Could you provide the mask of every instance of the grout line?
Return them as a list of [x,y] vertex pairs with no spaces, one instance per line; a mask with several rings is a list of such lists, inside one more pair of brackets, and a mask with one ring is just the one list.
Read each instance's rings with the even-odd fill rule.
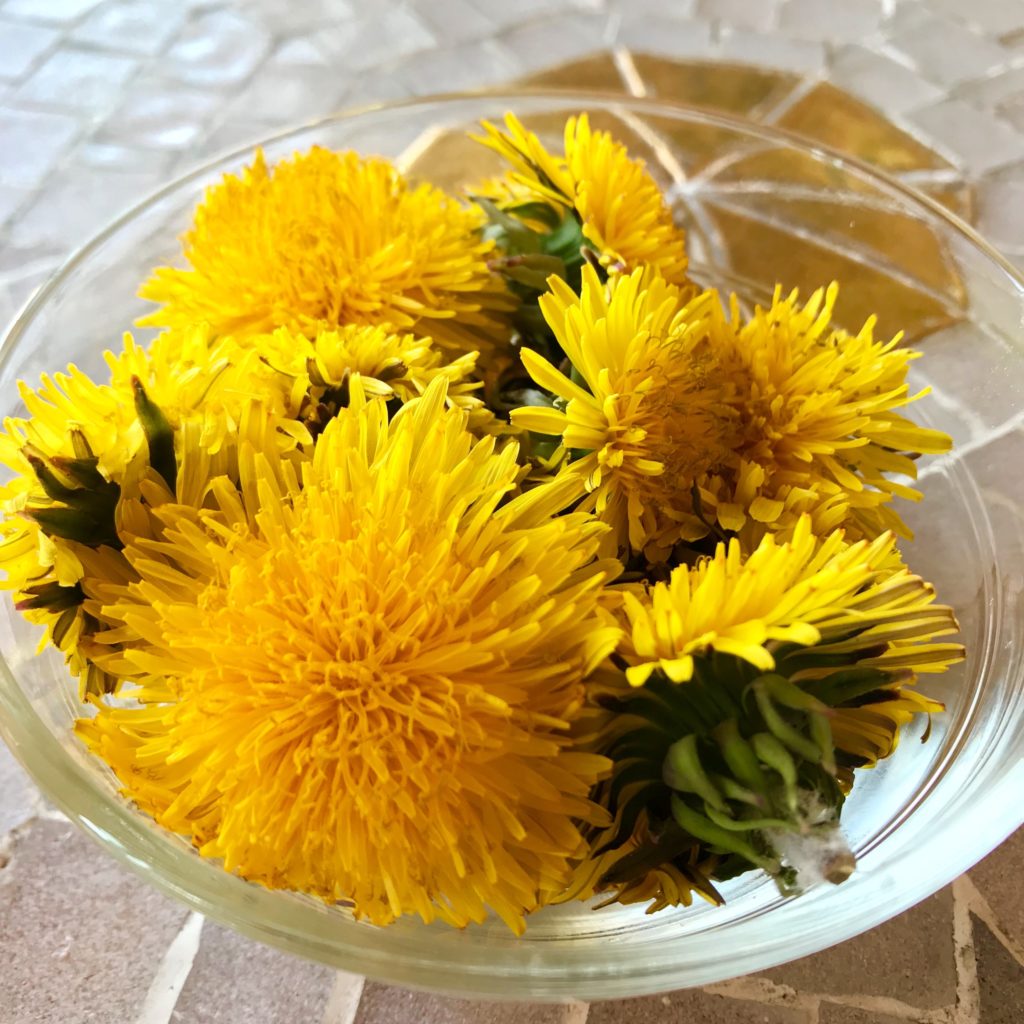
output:
[[[943,471],[947,466],[957,463],[967,456],[1014,433],[1019,428],[1024,427],[1024,411],[1021,411],[991,430],[982,437],[974,438],[956,447],[954,451],[931,460],[920,472],[917,478],[918,482],[935,473]],[[933,392],[934,398],[939,392]]]
[[194,960],[199,948],[204,922],[203,916],[193,911],[168,948],[156,971],[135,1024],[170,1024],[178,998],[191,971]]
[[786,985],[776,983],[765,977],[745,977],[705,987],[705,992],[764,1005],[782,1006],[807,1012],[813,1024],[819,1014],[823,1002],[885,1015],[919,1024],[977,1024],[977,1022],[961,1022],[951,1017],[951,1008],[946,1007],[930,1010],[924,1010],[889,996],[849,995],[822,993],[802,993]]
[[337,971],[320,1024],[353,1024],[359,1009],[366,978],[343,971]]
[[980,1024],[980,995],[977,972],[977,965],[970,911],[970,894],[962,878],[958,878],[951,886],[953,898],[953,932],[954,950],[957,978],[957,1002],[952,1014],[951,1024]]
[[648,95],[646,86],[636,66],[630,51],[623,47],[616,47],[612,52],[615,65],[631,96],[642,98]]
[[565,1005],[561,1024],[586,1024],[589,1015],[590,1003],[574,1000]]
[[965,875],[959,879],[961,894],[973,914],[985,924],[1005,949],[1020,965],[1024,967],[1024,946],[1008,935],[1004,930],[995,912],[969,876]]

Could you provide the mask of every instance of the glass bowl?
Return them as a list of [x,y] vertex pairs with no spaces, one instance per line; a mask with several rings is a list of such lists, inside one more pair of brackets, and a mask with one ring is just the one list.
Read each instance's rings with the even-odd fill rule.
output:
[[[344,909],[248,884],[195,854],[184,840],[165,833],[118,795],[115,778],[72,737],[76,690],[55,652],[36,653],[38,634],[5,602],[0,613],[0,729],[45,794],[107,850],[163,890],[208,916],[261,941],[371,978],[465,995],[539,999],[623,997],[711,983],[815,952],[878,924],[942,887],[1001,842],[1024,818],[1021,601],[1024,535],[1021,453],[1024,281],[963,223],[926,198],[859,163],[791,135],[701,111],[635,99],[551,92],[442,97],[319,120],[263,142],[270,160],[314,144],[389,156],[410,172],[453,188],[496,170],[487,152],[464,141],[465,128],[513,109],[553,142],[567,113],[585,110],[647,160],[688,230],[694,275],[753,302],[769,297],[777,282],[806,290],[836,277],[844,284],[837,315],[853,330],[875,309],[887,334],[902,326],[926,356],[914,365],[916,382],[935,390],[913,408],[917,419],[954,434],[955,454],[923,464],[924,503],[905,512],[918,534],[906,556],[958,611],[968,660],[946,675],[922,678],[920,689],[946,703],[925,743],[921,724],[908,730],[893,758],[860,774],[844,813],[845,832],[860,861],[856,874],[840,887],[821,886],[785,900],[765,877],[749,875],[724,885],[725,907],[697,905],[646,916],[643,907],[594,909],[582,904],[547,909],[531,918],[525,938],[514,938],[497,920],[462,931],[405,921],[383,930],[353,920]],[[247,149],[215,161],[155,194],[86,246],[41,290],[11,329],[0,353],[0,405],[6,415],[17,412],[15,382],[74,361],[87,371],[101,371],[101,353],[147,308],[134,294],[150,267],[180,259],[177,241],[205,187],[252,157]]]

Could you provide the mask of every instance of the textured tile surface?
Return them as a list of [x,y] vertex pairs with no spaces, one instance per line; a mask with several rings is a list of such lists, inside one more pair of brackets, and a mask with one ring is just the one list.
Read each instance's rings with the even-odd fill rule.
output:
[[[546,85],[629,90],[774,121],[887,168],[976,221],[993,242],[1024,263],[1024,4],[1015,0],[504,0],[164,0],[0,0],[0,319],[9,318],[66,254],[118,209],[203,158],[345,105],[531,77]],[[1,1024],[232,1024],[244,1021],[331,1024],[878,1024],[1019,1024],[1024,1017],[1024,831],[972,870],[969,880],[868,934],[804,961],[708,990],[617,1002],[539,1006],[462,1002],[371,984],[265,949],[207,923],[198,934],[185,911],[144,886],[47,809],[6,749],[0,748],[0,1016]],[[975,447],[968,463],[989,498],[1000,544],[1010,543],[1000,525],[1011,502],[1024,503],[1019,466],[1023,396],[1003,392],[969,410],[935,407],[935,418]],[[983,395],[1008,365],[1000,345],[948,326],[928,339],[933,374],[960,372],[967,388]],[[902,319],[935,325],[942,316],[918,286],[883,295],[864,277],[865,307],[884,303]],[[191,934],[198,941],[172,1002],[149,988],[165,956]],[[705,169],[721,140],[712,131],[686,140],[688,171]],[[733,212],[735,238],[753,231],[764,258],[779,259],[779,237]],[[794,278],[857,274],[824,250],[815,265],[791,268]],[[978,575],[938,580],[946,596],[969,604],[981,582]],[[930,253],[928,286],[950,289],[942,252]],[[770,162],[752,156],[733,171],[771,177]],[[450,160],[455,142],[438,140],[421,162]],[[812,203],[791,207],[818,230]],[[929,239],[905,235],[918,257]],[[968,928],[953,942],[953,915]]]

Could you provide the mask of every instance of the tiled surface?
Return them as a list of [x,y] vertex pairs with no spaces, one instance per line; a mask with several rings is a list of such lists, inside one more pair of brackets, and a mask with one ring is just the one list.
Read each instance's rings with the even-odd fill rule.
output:
[[[896,169],[933,193],[949,195],[1011,259],[1024,264],[1024,5],[1020,0],[530,0],[380,0],[0,0],[0,320],[7,319],[65,255],[120,209],[206,157],[292,123],[358,103],[447,89],[493,85],[610,48],[627,47],[636,54],[580,65],[588,83],[709,101],[702,67],[666,65],[655,58],[747,62],[773,74],[736,73],[714,87],[720,105],[806,131]],[[1020,1024],[1024,1016],[1024,832],[952,886],[891,923],[816,957],[707,990],[615,1003],[493,1007],[403,992],[288,958],[206,924],[134,880],[47,807],[4,749],[0,749],[0,1023],[84,1021],[151,1024],[249,1021],[342,1024],[522,1022],[526,1024],[669,1024]],[[986,459],[1013,459],[1023,439],[1018,434],[984,450]],[[813,81],[822,78],[886,115],[877,119]],[[933,359],[956,358],[955,327],[933,347]]]

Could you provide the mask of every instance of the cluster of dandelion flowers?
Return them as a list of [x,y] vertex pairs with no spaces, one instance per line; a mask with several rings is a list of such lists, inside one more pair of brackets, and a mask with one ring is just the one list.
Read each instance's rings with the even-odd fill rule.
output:
[[481,212],[463,205],[427,183],[413,186],[388,161],[315,148],[268,167],[262,154],[240,176],[228,175],[208,191],[183,242],[188,269],[159,267],[139,293],[161,306],[142,322],[153,326],[180,326],[205,320],[217,333],[246,337],[286,327],[311,338],[324,326],[389,324],[401,330],[417,329],[457,352],[486,348],[501,341],[501,325],[493,316],[509,306],[503,288],[487,266],[494,245],[480,238]]
[[736,538],[693,566],[677,566],[666,581],[622,588],[623,642],[615,655],[625,672],[607,683],[591,726],[597,738],[591,745],[616,763],[603,800],[615,817],[611,827],[595,830],[591,856],[576,872],[574,895],[611,888],[622,902],[653,900],[653,907],[690,902],[693,892],[719,902],[713,883],[724,867],[726,879],[740,866],[768,870],[784,888],[801,884],[800,871],[814,870],[836,882],[852,871],[854,860],[838,833],[839,812],[854,768],[867,766],[893,753],[899,729],[915,715],[943,710],[912,687],[918,673],[942,672],[963,658],[963,646],[946,638],[959,629],[951,609],[936,603],[933,588],[902,565],[892,534],[849,543],[841,530],[816,538],[809,517],[802,517],[785,542],[768,533],[748,556]]
[[191,834],[200,851],[252,880],[352,902],[356,913],[382,925],[405,913],[465,926],[491,909],[518,932],[525,914],[562,889],[584,845],[577,823],[603,820],[587,794],[608,763],[599,756],[570,749],[568,728],[584,704],[583,678],[613,650],[620,632],[600,603],[601,586],[618,568],[596,558],[603,527],[586,514],[561,514],[573,492],[559,480],[504,502],[518,475],[514,444],[496,453],[492,439],[476,440],[466,429],[464,412],[446,407],[443,379],[389,421],[385,401],[364,396],[356,377],[349,405],[328,426],[301,472],[254,451],[243,458],[240,486],[218,485],[216,510],[160,508],[164,540],[124,546],[140,578],[104,609],[111,619],[131,625],[148,642],[128,652],[140,681],[135,706],[101,706],[97,717],[79,724],[80,735],[118,772],[127,794],[173,831]]
[[672,284],[687,285],[687,258],[684,232],[676,225],[662,193],[641,160],[631,158],[625,147],[606,132],[592,130],[587,114],[569,118],[564,129],[564,156],[553,155],[513,114],[505,116],[505,131],[485,121],[485,135],[478,139],[508,160],[512,168],[508,191],[512,206],[520,206],[524,195],[567,209],[579,220],[583,237],[595,248],[604,267],[612,272],[629,271],[646,266]]

